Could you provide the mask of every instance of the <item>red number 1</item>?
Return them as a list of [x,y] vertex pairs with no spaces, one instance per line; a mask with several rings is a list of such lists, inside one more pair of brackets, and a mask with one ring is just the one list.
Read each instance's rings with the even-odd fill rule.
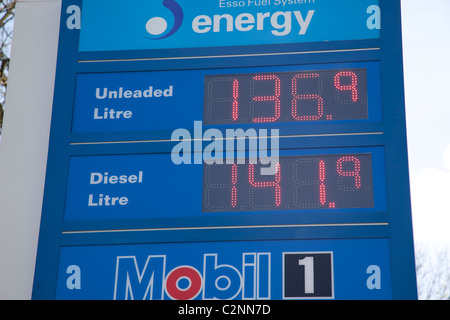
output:
[[237,181],[237,166],[238,165],[234,164],[232,166],[232,181],[231,200],[231,205],[234,209],[236,207],[237,203],[237,189],[236,185]]
[[238,118],[239,114],[238,110],[239,104],[238,105],[239,91],[239,81],[236,79],[233,80],[232,91],[233,98],[232,107],[232,117],[235,122]]
[[325,162],[322,160],[320,160],[319,165],[319,178],[320,182],[319,193],[319,199],[320,203],[322,206],[325,205],[326,200],[326,196],[325,177]]

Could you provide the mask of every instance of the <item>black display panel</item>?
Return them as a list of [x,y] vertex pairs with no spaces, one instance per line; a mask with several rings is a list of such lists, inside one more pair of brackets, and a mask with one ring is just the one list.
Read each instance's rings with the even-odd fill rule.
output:
[[368,90],[367,69],[363,68],[309,71],[303,72],[275,72],[217,75],[205,76],[204,125],[219,124],[236,124],[286,122],[302,122],[368,119]]
[[280,157],[277,164],[278,172],[274,175],[260,175],[261,164],[249,164],[247,160],[245,164],[203,164],[203,212],[261,211],[283,210],[358,208],[374,208],[372,160],[372,154],[321,155],[307,156],[292,156]]

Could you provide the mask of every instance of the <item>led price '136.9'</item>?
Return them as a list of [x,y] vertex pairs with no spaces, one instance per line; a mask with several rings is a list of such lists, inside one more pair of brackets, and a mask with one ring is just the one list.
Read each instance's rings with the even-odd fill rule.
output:
[[295,122],[318,121],[368,119],[367,84],[367,69],[345,69],[341,70],[324,70],[304,72],[286,72],[222,75],[205,76],[205,96],[204,121],[205,125],[212,124],[268,123],[279,122]]

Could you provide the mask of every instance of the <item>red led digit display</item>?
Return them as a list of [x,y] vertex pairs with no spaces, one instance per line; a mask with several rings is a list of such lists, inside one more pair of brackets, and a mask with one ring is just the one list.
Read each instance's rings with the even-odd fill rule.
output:
[[347,154],[343,155],[291,156],[280,157],[277,166],[277,173],[273,175],[260,175],[261,164],[203,164],[203,212],[257,211],[347,208],[374,208],[372,161],[372,154]]
[[303,122],[368,119],[368,106],[367,69],[359,68],[357,69],[321,70],[317,71],[287,72],[256,73],[225,75],[209,75],[205,77],[204,125],[218,124],[239,124],[283,122]]

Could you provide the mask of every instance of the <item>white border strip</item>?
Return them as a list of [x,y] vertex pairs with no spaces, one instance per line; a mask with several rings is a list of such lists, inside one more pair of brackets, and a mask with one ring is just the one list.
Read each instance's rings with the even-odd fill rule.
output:
[[79,60],[78,63],[117,62],[121,62],[148,61],[153,61],[174,60],[197,59],[223,58],[246,57],[272,56],[290,55],[311,54],[331,53],[348,52],[371,51],[377,51],[382,49],[378,47],[373,48],[367,48],[349,49],[331,50],[311,51],[289,52],[260,53],[260,54],[255,53],[251,54],[237,54],[223,55],[201,56],[175,57],[162,57],[148,58],[116,59],[94,60]]
[[390,224],[386,222],[380,223],[358,223],[336,224],[308,224],[286,225],[277,225],[235,226],[227,226],[205,227],[189,227],[167,228],[156,228],[134,229],[123,229],[101,230],[73,231],[63,231],[62,234],[83,234],[106,233],[114,233],[137,232],[162,231],[182,231],[205,230],[215,230],[238,229],[251,229],[274,228],[293,228],[316,227],[353,227],[376,226],[387,226]]
[[[383,132],[363,132],[361,133],[345,133],[323,134],[314,134],[298,135],[294,135],[278,136],[279,138],[297,138],[320,137],[327,137],[350,136],[375,135],[383,135]],[[179,142],[176,140],[170,140],[164,139],[166,140],[144,140],[122,141],[115,141],[93,142],[76,142],[70,143],[71,146],[84,145],[95,145],[118,144],[134,144],[138,143],[169,142]],[[259,137],[244,136],[246,137],[221,138],[217,138],[216,140],[239,139],[248,139],[257,138]],[[195,141],[202,140],[204,139],[186,139],[186,141]],[[272,136],[264,137],[258,138],[267,138],[271,137],[273,138],[278,137],[276,136]],[[210,141],[209,139],[204,141]]]

